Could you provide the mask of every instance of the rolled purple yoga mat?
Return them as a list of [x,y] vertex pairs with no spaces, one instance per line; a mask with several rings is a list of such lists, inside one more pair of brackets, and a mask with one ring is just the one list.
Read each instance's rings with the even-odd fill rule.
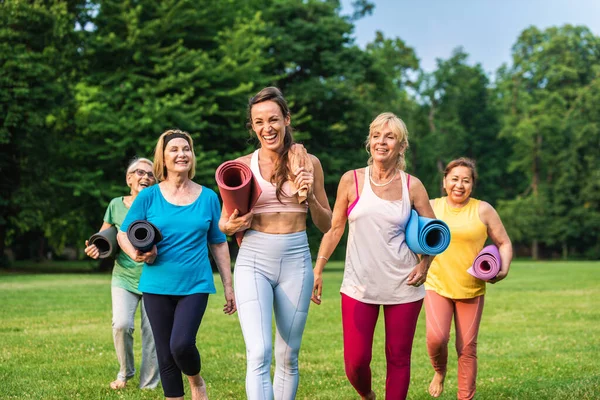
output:
[[466,271],[471,275],[481,280],[488,281],[496,277],[501,268],[501,259],[499,249],[494,245],[490,245],[485,247],[484,247],[475,259],[472,266]]

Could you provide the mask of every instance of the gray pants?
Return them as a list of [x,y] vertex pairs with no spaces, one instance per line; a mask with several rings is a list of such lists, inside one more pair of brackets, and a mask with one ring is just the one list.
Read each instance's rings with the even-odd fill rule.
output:
[[141,303],[142,359],[140,370],[140,388],[145,389],[153,389],[159,384],[159,372],[154,340],[150,324],[143,305],[142,296],[131,292],[122,288],[113,286],[111,289],[113,318],[112,323],[114,344],[120,368],[117,376],[117,380],[126,381],[132,378],[135,374],[135,368],[133,346],[134,318],[137,307]]
[[[247,360],[246,391],[248,400],[295,400],[299,382],[298,359],[303,332],[307,318],[313,284],[313,274],[310,254],[305,232],[278,235],[268,234],[250,230],[246,232],[236,261],[235,272],[235,292],[238,314],[246,346]],[[270,377],[272,350],[272,316],[274,312],[276,325],[275,354],[276,366],[272,385]]]

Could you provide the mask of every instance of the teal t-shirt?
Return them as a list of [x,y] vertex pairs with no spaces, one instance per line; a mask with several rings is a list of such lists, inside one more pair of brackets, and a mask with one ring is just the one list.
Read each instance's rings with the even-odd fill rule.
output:
[[[124,252],[119,250],[116,256],[112,276],[112,286],[119,287],[134,293],[139,294],[138,286],[142,270],[143,264],[134,261]],[[125,205],[123,201],[123,197],[118,197],[111,200],[105,214],[104,219],[105,222],[115,226],[119,230],[129,210]]]
[[144,264],[138,290],[147,293],[169,295],[186,295],[198,293],[215,293],[216,289],[208,256],[208,245],[226,242],[226,236],[219,230],[218,225],[221,210],[217,195],[213,190],[203,186],[200,196],[190,205],[180,206],[166,202],[158,184],[141,191],[133,203],[120,229],[124,233],[134,220],[146,220],[152,223],[161,231],[163,238],[157,245],[158,254],[153,264]]

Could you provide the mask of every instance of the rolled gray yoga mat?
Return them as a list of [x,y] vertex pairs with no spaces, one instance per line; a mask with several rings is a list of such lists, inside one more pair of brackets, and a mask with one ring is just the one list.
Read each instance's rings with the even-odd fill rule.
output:
[[110,228],[104,230],[97,233],[93,235],[89,238],[89,245],[95,245],[98,249],[100,253],[99,258],[103,259],[111,257],[117,252],[118,247],[117,238],[117,230],[115,226],[111,226]]
[[142,252],[147,252],[151,250],[153,246],[162,240],[162,234],[156,226],[145,220],[137,220],[131,223],[127,231],[127,236],[133,247]]

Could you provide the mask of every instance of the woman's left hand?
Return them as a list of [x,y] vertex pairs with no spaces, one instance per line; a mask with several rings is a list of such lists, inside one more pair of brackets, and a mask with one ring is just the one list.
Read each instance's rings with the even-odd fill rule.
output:
[[504,279],[508,275],[508,271],[506,271],[500,270],[498,274],[492,279],[487,282],[493,284],[494,284]]
[[407,284],[412,286],[417,287],[421,286],[426,280],[429,267],[429,261],[428,263],[424,256],[421,260],[408,276]]
[[307,188],[307,197],[312,199],[313,193],[314,174],[306,170],[305,167],[299,167],[293,174],[297,177],[294,179],[294,183],[296,186],[296,188],[300,188],[304,186]]
[[155,260],[157,256],[157,248],[155,244],[152,249],[149,251],[144,253],[138,250],[136,250],[136,256],[133,261],[140,262],[144,262],[147,264],[152,264]]
[[224,287],[224,291],[226,302],[223,309],[224,313],[230,315],[236,312],[237,308],[235,303],[235,299],[233,287],[230,285]]

